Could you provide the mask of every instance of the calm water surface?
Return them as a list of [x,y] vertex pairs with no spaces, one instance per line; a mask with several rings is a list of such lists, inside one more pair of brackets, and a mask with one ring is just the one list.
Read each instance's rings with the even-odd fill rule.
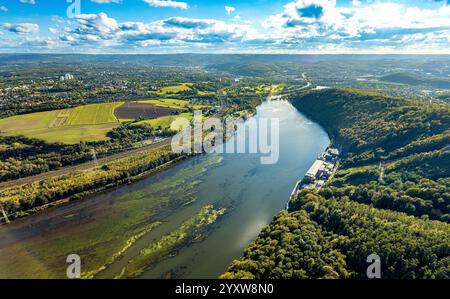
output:
[[[286,101],[266,102],[259,106],[255,118],[280,118],[280,157],[278,163],[271,165],[261,165],[259,154],[225,154],[222,161],[209,168],[200,175],[189,171],[213,158],[209,154],[186,161],[156,175],[133,184],[119,188],[83,201],[76,202],[32,216],[0,228],[0,265],[13,270],[0,270],[0,277],[5,277],[28,273],[26,267],[31,264],[7,259],[7,255],[19,255],[33,260],[47,270],[55,263],[48,252],[52,250],[51,246],[62,246],[56,241],[71,234],[83,241],[83,232],[94,231],[104,224],[106,228],[112,224],[106,224],[106,219],[118,224],[135,209],[143,209],[157,197],[163,197],[168,200],[185,196],[192,198],[192,203],[167,210],[167,214],[160,215],[162,224],[139,240],[118,260],[109,265],[98,277],[102,278],[113,277],[121,270],[124,265],[144,247],[174,230],[206,204],[212,204],[216,207],[228,207],[228,211],[218,223],[213,231],[202,241],[180,249],[177,254],[160,262],[144,272],[142,278],[161,278],[171,273],[172,277],[195,278],[214,278],[224,272],[233,259],[238,258],[246,247],[271,220],[276,213],[283,209],[296,181],[302,177],[319,154],[329,143],[328,137],[322,128],[305,117]],[[239,128],[237,135],[245,135],[245,131]],[[92,236],[86,236],[86,242],[92,243]],[[60,255],[72,253],[69,248]],[[21,266],[24,271],[17,271]],[[96,249],[95,244],[89,248]],[[129,213],[123,214],[129,208]]]

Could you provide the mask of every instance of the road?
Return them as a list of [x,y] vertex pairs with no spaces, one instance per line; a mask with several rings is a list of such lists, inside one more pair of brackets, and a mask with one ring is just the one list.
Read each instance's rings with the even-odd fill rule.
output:
[[307,89],[312,86],[312,83],[308,81],[308,78],[306,77],[306,73],[302,73],[302,78],[306,81],[306,85],[301,87],[296,88],[282,93],[271,96],[270,95],[270,100],[278,100],[290,95],[293,93]]

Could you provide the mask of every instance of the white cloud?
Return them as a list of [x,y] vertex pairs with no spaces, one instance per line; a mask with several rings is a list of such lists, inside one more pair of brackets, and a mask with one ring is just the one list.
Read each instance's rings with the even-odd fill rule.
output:
[[223,21],[211,19],[199,19],[175,17],[148,23],[138,22],[118,22],[104,13],[97,14],[81,15],[77,16],[78,25],[74,27],[65,29],[61,35],[60,40],[71,45],[96,44],[99,46],[110,45],[118,47],[124,47],[134,45],[144,46],[159,44],[165,45],[169,44],[173,45],[194,44],[211,44],[241,42],[246,42],[261,37],[256,31],[246,24],[227,23]]
[[235,8],[230,6],[225,6],[224,8],[228,15],[231,15],[235,10]]
[[59,48],[60,44],[59,46],[59,42],[51,38],[30,38],[26,37],[24,40],[20,41],[20,46],[28,48],[52,49]]
[[4,23],[0,25],[0,29],[3,29],[13,33],[22,34],[34,33],[38,33],[39,31],[39,27],[37,24],[29,23],[20,23],[16,24]]
[[275,38],[285,43],[307,43],[316,44],[332,42],[337,43],[368,43],[373,40],[386,42],[399,40],[403,35],[423,34],[434,32],[440,32],[450,29],[450,10],[441,9],[437,10],[413,7],[409,7],[403,4],[383,2],[375,3],[366,3],[358,2],[359,5],[351,7],[336,7],[336,0],[297,0],[284,6],[283,13],[271,16],[263,24],[266,30],[272,30]]
[[185,2],[174,1],[168,0],[143,0],[143,1],[151,6],[156,7],[168,7],[175,8],[186,9],[189,7],[187,3]]
[[[148,22],[120,22],[104,13],[79,15],[75,20],[64,20],[54,19],[56,25],[48,30],[59,37],[59,42],[64,46],[74,46],[78,49],[109,49],[113,51],[123,49],[129,50],[144,48],[162,51],[170,47],[185,51],[196,50],[207,51],[213,49],[228,50],[282,52],[308,51],[345,53],[362,51],[367,53],[385,50],[391,52],[405,50],[412,52],[423,50],[429,51],[450,51],[450,5],[442,5],[416,7],[405,3],[395,3],[391,0],[373,2],[363,1],[352,1],[350,5],[338,6],[335,0],[295,0],[285,5],[280,13],[270,16],[263,22],[261,27],[247,20],[241,20],[234,7],[226,6],[225,11],[232,16],[226,21],[211,19],[174,17]],[[26,38],[25,33],[36,32],[40,29],[33,29],[22,24],[2,24],[3,30],[22,34],[14,38]],[[142,0],[152,6],[163,7],[188,8],[187,2],[154,0]],[[117,0],[91,0],[99,2],[111,2]]]
[[78,19],[79,25],[77,29],[76,28],[76,33],[80,34],[93,33],[100,35],[107,35],[112,33],[117,30],[119,26],[115,19],[109,17],[104,13],[100,13],[98,14],[83,14],[76,16],[77,21]]
[[8,10],[9,9],[5,6],[0,6],[0,11],[7,12]]
[[50,33],[55,34],[59,33],[59,30],[55,28],[51,27],[49,27],[48,30]]

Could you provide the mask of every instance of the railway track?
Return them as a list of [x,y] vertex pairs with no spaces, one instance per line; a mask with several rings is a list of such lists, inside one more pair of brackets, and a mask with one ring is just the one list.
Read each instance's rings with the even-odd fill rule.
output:
[[120,152],[103,158],[99,158],[96,163],[93,161],[91,161],[76,165],[63,167],[63,168],[51,171],[32,176],[9,181],[4,182],[0,183],[0,189],[3,189],[41,181],[55,176],[59,176],[70,173],[76,171],[83,170],[87,170],[95,168],[97,163],[101,165],[102,164],[106,163],[129,156],[136,153],[151,149],[154,149],[169,145],[171,144],[171,138],[167,138],[160,141],[134,149]]

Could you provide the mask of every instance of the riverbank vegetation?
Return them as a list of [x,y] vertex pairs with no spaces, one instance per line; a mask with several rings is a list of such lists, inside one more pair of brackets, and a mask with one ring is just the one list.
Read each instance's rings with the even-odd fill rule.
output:
[[172,152],[170,145],[154,149],[143,151],[125,158],[106,163],[99,168],[91,169],[84,171],[76,171],[62,176],[49,178],[42,181],[27,184],[20,186],[4,189],[0,191],[0,203],[7,213],[11,215],[11,218],[22,217],[33,211],[58,200],[70,198],[74,199],[86,196],[96,191],[102,190],[128,182],[132,182],[134,177],[155,169],[164,164],[174,160],[181,156]]
[[289,213],[285,211],[276,216],[273,221],[245,251],[244,257],[232,263],[227,273],[223,274],[221,278],[245,278],[268,279],[293,278],[367,278],[366,271],[368,264],[366,260],[369,255],[375,253],[381,257],[382,278],[400,278],[405,279],[432,278],[441,279],[450,278],[450,225],[442,222],[415,218],[402,213],[387,210],[375,209],[367,205],[357,203],[345,198],[333,198],[327,199],[310,191],[301,194],[297,200],[297,210]]
[[214,209],[213,205],[207,205],[200,209],[200,211],[194,216],[185,221],[179,228],[164,236],[158,241],[149,245],[148,247],[142,249],[138,255],[129,261],[127,265],[116,278],[130,278],[139,276],[150,266],[166,258],[181,248],[200,240],[205,237],[211,225],[213,225],[225,212],[225,208]]
[[[26,230],[32,232],[31,236],[19,240],[17,236],[9,233],[8,226],[0,227],[2,241],[9,245],[0,248],[0,276],[14,278],[66,278],[66,256],[74,252],[82,256],[82,278],[103,278],[118,275],[122,269],[121,262],[126,261],[138,253],[142,247],[160,239],[160,235],[169,234],[177,228],[166,227],[168,218],[182,206],[197,205],[199,210],[204,204],[198,203],[195,192],[209,171],[222,163],[222,157],[218,156],[197,157],[166,179],[158,180],[149,177],[146,182],[138,187],[125,186],[114,191],[114,199],[101,194],[99,200],[89,199],[74,207],[68,206],[51,212],[56,213],[61,211],[58,223],[48,230],[47,219],[38,221],[27,219],[12,224],[19,226],[27,226]],[[45,238],[41,237],[44,230]]]
[[302,93],[292,99],[294,106],[322,125],[329,133],[335,144],[342,147],[343,153],[340,169],[325,187],[319,190],[304,191],[291,201],[289,212],[281,212],[273,221],[246,250],[243,257],[232,264],[222,278],[366,278],[367,257],[374,252],[381,257],[383,278],[450,278],[450,178],[450,151],[449,147],[450,107],[449,103],[434,101],[419,101],[393,97],[370,91],[328,89]]

